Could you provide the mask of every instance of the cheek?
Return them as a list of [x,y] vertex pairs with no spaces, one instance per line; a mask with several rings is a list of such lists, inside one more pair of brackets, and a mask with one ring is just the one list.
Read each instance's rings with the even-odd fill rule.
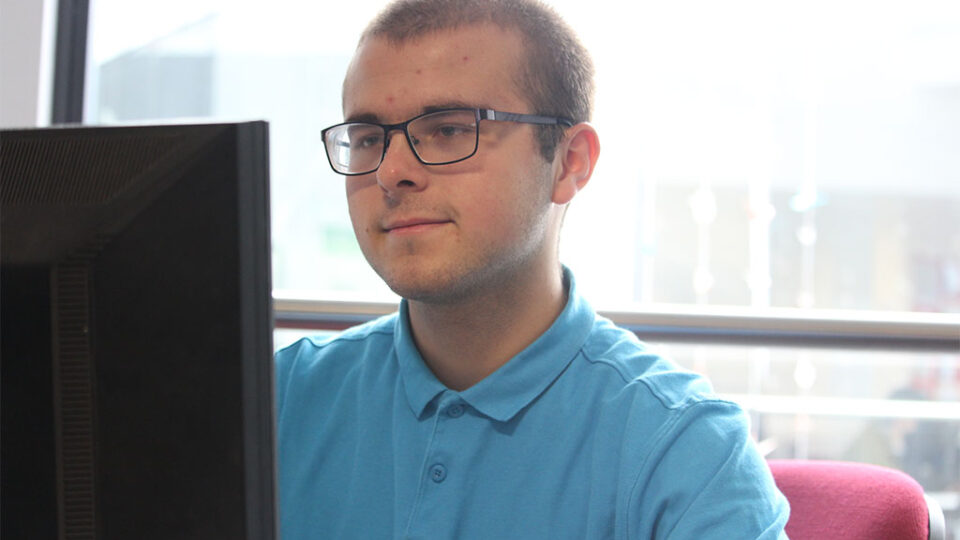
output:
[[376,179],[373,174],[362,176],[345,177],[345,189],[348,205],[352,206],[357,201],[369,197],[371,192],[379,192]]
[[359,242],[363,243],[372,234],[371,227],[374,226],[372,214],[372,206],[369,199],[371,189],[360,189],[352,184],[348,180],[347,189],[347,201],[348,213],[356,236]]
[[514,236],[520,231],[526,229],[537,211],[537,206],[533,199],[534,194],[511,188],[501,184],[498,188],[485,190],[465,199],[460,209],[463,217],[470,220],[472,229],[476,231],[481,238],[485,238],[487,242],[495,243],[500,240],[505,240]]

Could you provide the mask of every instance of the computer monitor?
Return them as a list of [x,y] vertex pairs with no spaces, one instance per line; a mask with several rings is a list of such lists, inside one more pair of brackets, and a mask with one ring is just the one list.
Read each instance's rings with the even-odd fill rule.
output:
[[0,136],[0,346],[2,412],[2,531],[3,540],[59,538],[138,539],[271,539],[275,537],[272,339],[268,181],[268,127],[263,121],[231,124],[51,128],[1,131]]

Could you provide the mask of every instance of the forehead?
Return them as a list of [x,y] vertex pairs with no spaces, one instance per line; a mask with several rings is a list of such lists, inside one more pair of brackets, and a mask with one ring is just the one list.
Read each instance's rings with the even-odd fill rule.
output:
[[517,107],[526,104],[516,85],[522,68],[523,43],[518,33],[488,25],[475,25],[431,33],[400,43],[394,43],[382,37],[368,38],[360,44],[348,70],[343,89],[343,107],[346,118],[360,115],[375,116],[382,121],[399,121],[433,106],[457,104],[486,107]]

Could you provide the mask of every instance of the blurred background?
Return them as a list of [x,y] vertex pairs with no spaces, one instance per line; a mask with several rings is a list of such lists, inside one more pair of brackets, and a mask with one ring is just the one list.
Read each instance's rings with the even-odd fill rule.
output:
[[[653,331],[647,341],[687,367],[707,374],[721,393],[742,403],[751,413],[754,435],[766,456],[864,461],[898,468],[915,477],[946,511],[950,538],[960,538],[960,353],[955,346],[926,343],[916,328],[957,328],[960,308],[960,4],[951,0],[847,0],[795,2],[664,0],[574,2],[548,1],[574,26],[593,55],[597,67],[596,125],[604,148],[592,182],[570,207],[560,253],[595,308],[643,332],[667,312],[708,331],[714,318],[732,317],[746,325],[722,339],[725,329],[677,338]],[[320,142],[320,129],[341,121],[340,84],[360,31],[384,2],[166,0],[90,0],[81,121],[96,124],[185,119],[268,119],[271,125],[273,278],[281,321],[286,299],[319,314],[335,303],[369,318],[397,301],[362,258],[347,217],[343,179],[330,171]],[[278,325],[277,348],[306,333],[334,332],[345,319],[334,315]],[[880,337],[891,329],[917,339],[905,341],[841,343],[832,338],[853,320]],[[768,317],[785,319],[806,337],[793,340],[752,339],[750,329]],[[50,122],[41,105],[37,123]]]

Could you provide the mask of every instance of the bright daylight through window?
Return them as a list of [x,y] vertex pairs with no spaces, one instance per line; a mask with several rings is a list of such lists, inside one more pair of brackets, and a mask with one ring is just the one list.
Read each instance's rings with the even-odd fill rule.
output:
[[[630,312],[664,309],[693,313],[809,314],[812,320],[834,316],[884,320],[960,313],[960,61],[960,4],[950,0],[794,2],[668,0],[578,2],[550,1],[576,27],[597,65],[596,124],[603,152],[590,185],[571,207],[563,235],[560,258],[575,271],[580,288],[599,310]],[[276,298],[392,302],[397,300],[362,259],[347,215],[343,178],[329,169],[320,129],[342,122],[340,84],[362,27],[382,5],[382,1],[357,0],[336,11],[327,2],[172,0],[162,3],[122,0],[92,0],[85,122],[104,123],[182,118],[267,119],[271,125],[273,275]],[[960,528],[960,352],[945,350],[896,350],[738,344],[673,343],[657,342],[686,366],[709,374],[719,389],[752,410],[755,434],[770,456],[850,459],[889,465],[909,472],[939,499],[955,532]]]
[[[562,254],[599,307],[622,307],[637,302],[941,312],[960,312],[960,158],[960,105],[956,94],[960,73],[952,54],[960,42],[960,8],[949,2],[771,4],[760,2],[643,2],[616,6],[617,17],[605,17],[610,10],[557,1],[555,6],[575,21],[598,66],[597,124],[604,153],[588,195],[571,208]],[[181,117],[268,118],[273,126],[275,286],[286,295],[384,299],[392,297],[360,257],[344,210],[342,180],[326,166],[318,131],[341,120],[339,84],[361,27],[382,2],[359,2],[333,16],[323,4],[290,0],[274,3],[201,0],[170,2],[156,14],[135,2],[93,1],[86,120],[99,122]]]

